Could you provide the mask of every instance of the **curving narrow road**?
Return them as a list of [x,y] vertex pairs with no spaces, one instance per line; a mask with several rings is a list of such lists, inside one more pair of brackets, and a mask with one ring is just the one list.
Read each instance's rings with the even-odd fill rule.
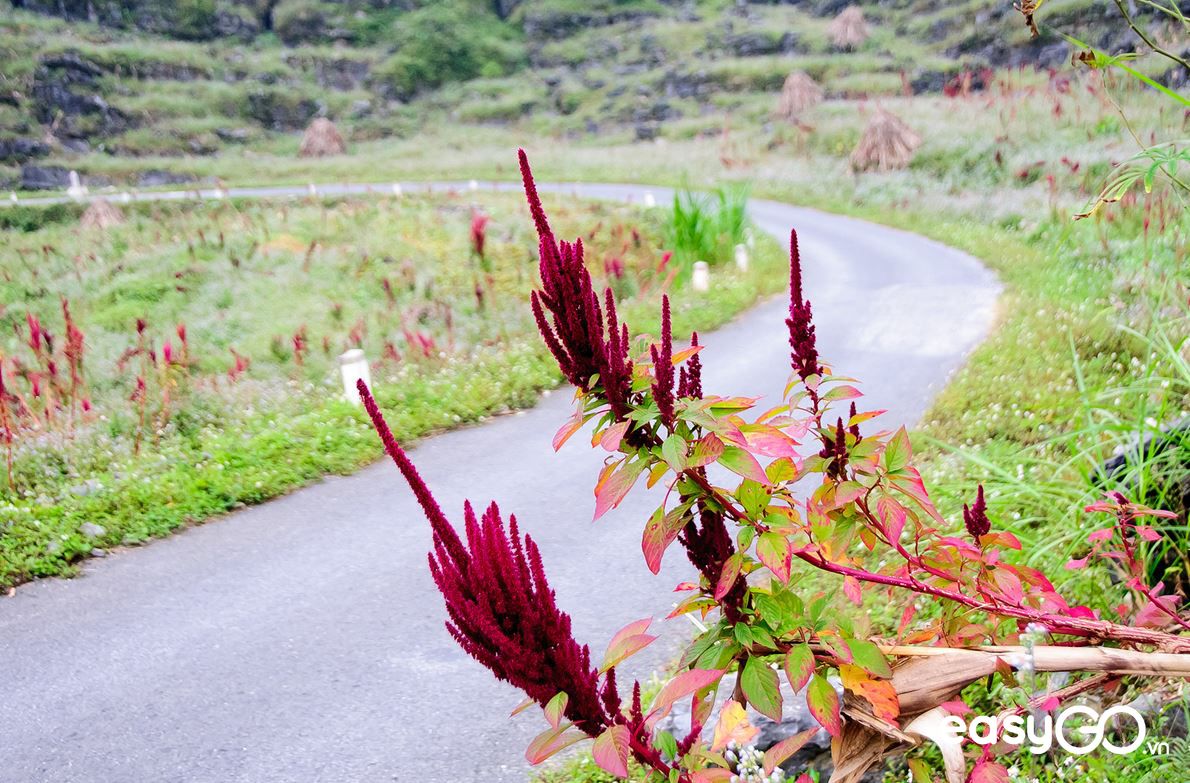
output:
[[[380,462],[349,478],[336,478],[140,548],[89,563],[82,578],[31,583],[0,604],[0,780],[16,783],[168,783],[411,781],[430,783],[524,781],[528,776],[522,748],[545,725],[535,713],[507,719],[519,696],[461,653],[443,629],[444,610],[426,569],[429,528],[393,466]],[[933,393],[991,327],[998,287],[992,275],[967,255],[912,234],[774,202],[753,200],[749,209],[757,226],[785,241],[790,227],[798,227],[823,355],[841,372],[861,378],[871,407],[889,408],[888,423],[916,421]],[[560,604],[572,613],[577,636],[601,653],[608,636],[629,620],[668,612],[671,586],[687,575],[687,565],[671,550],[658,577],[648,573],[639,551],[640,530],[656,499],[640,491],[594,525],[591,489],[601,457],[577,439],[555,456],[549,439],[572,408],[568,392],[550,394],[533,410],[426,440],[412,455],[446,510],[457,518],[463,499],[498,500],[538,540]],[[709,336],[703,356],[707,391],[779,397],[788,372],[783,300],[776,298]],[[671,194],[658,187],[556,184],[542,190],[640,202],[650,190],[662,204]],[[690,627],[678,619],[659,642],[635,660],[640,677],[667,660]],[[231,189],[232,196],[302,196],[307,188]],[[324,195],[369,192],[369,186],[320,186]],[[194,192],[138,195],[137,199],[184,199]]]

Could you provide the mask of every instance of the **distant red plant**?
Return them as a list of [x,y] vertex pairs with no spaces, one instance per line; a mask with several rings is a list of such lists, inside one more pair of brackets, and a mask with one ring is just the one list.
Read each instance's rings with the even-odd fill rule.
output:
[[472,211],[472,217],[470,229],[470,233],[472,249],[475,255],[482,261],[486,260],[485,253],[487,226],[490,220],[490,216],[477,209]]

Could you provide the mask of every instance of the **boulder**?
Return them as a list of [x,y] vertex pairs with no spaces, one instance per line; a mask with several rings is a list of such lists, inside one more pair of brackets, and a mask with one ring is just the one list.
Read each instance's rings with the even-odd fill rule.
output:
[[149,188],[180,184],[188,184],[198,181],[193,174],[173,172],[167,170],[151,169],[140,173],[137,177],[137,186]]
[[51,151],[48,144],[38,139],[15,137],[13,138],[0,138],[0,161],[21,163],[30,159],[45,156]]
[[57,123],[57,132],[60,136],[85,138],[92,135],[109,135],[123,131],[132,126],[130,118],[118,109],[109,105],[99,92],[97,79],[105,72],[100,66],[72,51],[43,56],[35,72],[30,94],[34,116],[43,124]]
[[319,105],[313,100],[296,96],[286,90],[260,90],[250,93],[247,97],[247,115],[269,129],[279,131],[289,131],[303,129],[307,124],[319,111]]

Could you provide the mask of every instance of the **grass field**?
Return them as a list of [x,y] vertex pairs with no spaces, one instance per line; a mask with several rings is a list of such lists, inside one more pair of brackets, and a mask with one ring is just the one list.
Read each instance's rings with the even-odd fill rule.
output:
[[[116,229],[80,231],[75,208],[5,213],[10,222],[26,221],[26,229],[0,232],[0,254],[17,262],[6,266],[0,315],[1,351],[14,431],[12,484],[0,492],[0,585],[66,572],[93,551],[134,544],[248,503],[260,502],[330,472],[348,472],[376,458],[376,445],[357,408],[342,399],[336,357],[349,347],[362,347],[371,360],[378,395],[404,441],[528,404],[560,378],[537,338],[525,301],[537,270],[534,243],[518,196],[458,194],[368,200],[223,203],[203,206],[141,205]],[[763,237],[748,275],[718,275],[710,294],[694,296],[676,267],[659,268],[669,213],[593,202],[560,203],[553,211],[559,230],[584,236],[591,262],[628,303],[624,316],[639,330],[655,329],[660,291],[674,295],[677,333],[717,326],[781,284],[782,253]],[[62,300],[85,337],[78,382],[71,380],[69,351],[62,337]],[[487,216],[483,258],[475,252],[471,226],[478,211]],[[35,351],[30,318],[39,322],[40,345]]]

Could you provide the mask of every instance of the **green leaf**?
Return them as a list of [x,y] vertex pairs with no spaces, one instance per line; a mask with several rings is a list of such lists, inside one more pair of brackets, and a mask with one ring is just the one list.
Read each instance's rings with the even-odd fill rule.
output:
[[719,463],[733,472],[745,478],[751,479],[766,486],[769,480],[760,464],[751,453],[737,446],[725,445],[722,453],[718,459]]
[[796,692],[800,692],[814,674],[814,659],[812,651],[805,643],[792,646],[785,657],[784,668],[791,687]]
[[910,440],[906,430],[903,425],[887,443],[884,453],[884,462],[886,470],[891,473],[899,471],[908,465],[912,454]]
[[854,664],[862,668],[876,677],[887,679],[893,676],[892,670],[884,656],[875,644],[868,641],[856,639],[848,639],[847,643],[853,659]]
[[717,460],[724,451],[724,444],[715,434],[709,434],[695,442],[692,452],[687,461],[687,468],[703,467]]
[[569,699],[568,695],[564,692],[559,692],[548,702],[544,708],[545,717],[553,728],[557,728],[560,724]]
[[781,721],[782,703],[777,672],[761,658],[749,657],[741,674],[741,685],[748,700],[757,711],[776,722]]
[[677,742],[672,733],[668,731],[659,731],[654,741],[654,746],[663,753],[665,757],[672,760],[677,758],[678,754]]
[[628,726],[618,724],[609,727],[596,738],[592,752],[594,760],[599,767],[613,776],[624,778],[628,776],[628,770],[627,763],[630,750],[630,739]]
[[679,473],[686,468],[686,458],[687,444],[684,438],[676,434],[671,434],[664,442],[661,449],[663,458],[672,470]]
[[839,698],[833,687],[826,678],[818,674],[813,674],[807,689],[807,705],[814,718],[834,737],[841,737],[842,727]]

